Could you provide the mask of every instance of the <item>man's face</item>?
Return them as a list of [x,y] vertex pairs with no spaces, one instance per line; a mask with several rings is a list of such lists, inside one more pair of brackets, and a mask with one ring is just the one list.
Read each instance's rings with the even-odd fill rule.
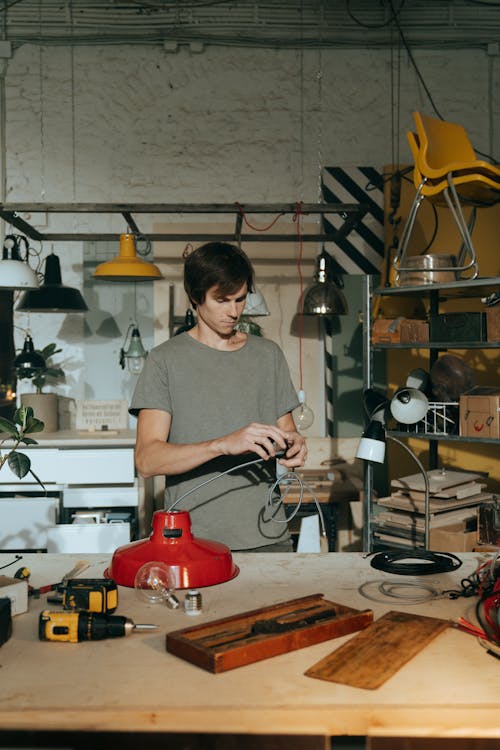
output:
[[196,310],[199,321],[203,323],[220,336],[225,337],[232,335],[233,330],[241,315],[245,306],[247,294],[247,283],[245,282],[237,292],[232,294],[222,294],[218,286],[216,285],[207,290],[204,302],[197,305]]

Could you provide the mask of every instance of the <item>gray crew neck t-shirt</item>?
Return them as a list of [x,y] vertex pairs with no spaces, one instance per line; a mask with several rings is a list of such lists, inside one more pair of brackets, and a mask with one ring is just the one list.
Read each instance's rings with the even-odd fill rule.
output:
[[[163,343],[151,350],[136,386],[130,406],[130,413],[137,415],[141,409],[158,409],[170,412],[172,419],[168,442],[183,444],[213,439],[237,430],[253,422],[275,424],[277,419],[298,405],[297,395],[292,384],[287,363],[279,346],[274,341],[250,335],[242,348],[231,352],[216,350],[195,340],[186,332]],[[275,516],[269,512],[269,490],[275,479],[275,459],[235,470],[198,488],[176,505],[176,510],[190,510],[193,535],[225,543],[234,550],[264,546],[289,537],[282,507]],[[165,505],[167,509],[183,494],[222,472],[258,457],[254,453],[238,456],[220,457],[184,474],[166,477]]]

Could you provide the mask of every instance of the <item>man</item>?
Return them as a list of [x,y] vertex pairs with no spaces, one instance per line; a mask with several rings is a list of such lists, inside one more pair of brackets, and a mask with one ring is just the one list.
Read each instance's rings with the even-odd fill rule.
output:
[[257,550],[292,549],[283,510],[269,502],[269,489],[275,481],[276,453],[285,451],[279,462],[288,469],[303,466],[307,453],[304,438],[298,433],[291,412],[299,404],[284,356],[278,345],[267,339],[246,334],[234,329],[244,309],[247,293],[252,292],[254,273],[250,261],[242,250],[229,244],[213,242],[194,250],[185,260],[184,287],[197,316],[195,327],[154,348],[149,354],[133,395],[130,412],[138,417],[135,457],[137,469],[142,476],[166,475],[166,509],[190,510],[194,536],[222,542],[234,550]]

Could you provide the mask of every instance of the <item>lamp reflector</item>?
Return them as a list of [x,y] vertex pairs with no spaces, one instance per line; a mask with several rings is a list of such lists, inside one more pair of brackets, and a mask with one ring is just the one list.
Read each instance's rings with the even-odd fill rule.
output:
[[119,585],[133,588],[135,584],[135,576],[140,567],[149,561],[158,561],[167,564],[175,575],[175,588],[180,589],[198,588],[218,584],[230,580],[238,575],[239,569],[233,562],[230,549],[221,543],[195,537],[191,531],[191,520],[188,511],[158,511],[153,515],[152,532],[148,539],[139,540],[120,547],[114,552],[110,566],[103,575],[114,580]]
[[255,291],[247,294],[245,306],[242,315],[245,316],[268,316],[270,313],[263,295],[257,288]]
[[35,350],[31,335],[27,332],[22,351],[16,357],[13,364],[16,375],[19,379],[31,378],[35,375],[37,371],[44,369],[46,365],[45,359],[39,354]]
[[64,286],[62,280],[59,257],[52,253],[45,259],[45,271],[43,284],[40,288],[25,292],[16,307],[16,311],[45,312],[84,312],[89,309],[78,289]]
[[334,281],[328,267],[330,257],[324,249],[317,257],[316,262],[315,280],[312,286],[309,287],[304,294],[302,308],[302,313],[306,315],[343,315],[347,314],[348,308],[345,296]]
[[137,256],[136,251],[134,237],[132,234],[122,234],[120,237],[120,244],[119,255],[111,260],[100,264],[95,270],[93,274],[94,278],[110,281],[149,281],[163,278],[161,271],[155,264],[147,261]]
[[357,458],[378,463],[383,463],[385,458],[385,429],[383,423],[374,418],[368,425],[361,438],[356,455]]
[[2,259],[0,262],[0,288],[7,290],[19,290],[34,289],[38,288],[38,280],[36,274],[30,266],[25,262],[21,260],[9,259]]
[[391,399],[390,406],[390,410],[393,417],[401,424],[415,424],[424,418],[427,413],[429,407],[428,400],[424,393],[418,389],[405,387],[398,390]]
[[383,464],[385,457],[385,443],[365,437],[362,437],[360,441],[356,455],[356,458],[368,461]]

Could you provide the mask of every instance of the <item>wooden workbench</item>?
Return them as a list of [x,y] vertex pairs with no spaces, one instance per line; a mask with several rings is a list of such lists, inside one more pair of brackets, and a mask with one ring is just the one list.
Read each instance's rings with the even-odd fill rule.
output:
[[[159,631],[134,634],[127,638],[74,644],[38,641],[38,620],[40,609],[47,608],[46,597],[30,601],[28,612],[14,617],[12,638],[0,648],[0,738],[8,730],[175,733],[191,732],[258,735],[437,737],[460,738],[500,738],[500,662],[481,647],[475,638],[452,627],[439,635],[380,688],[368,691],[303,676],[307,669],[354,636],[349,635],[219,674],[212,674],[165,651],[165,633],[293,598],[320,592],[333,601],[359,609],[372,608],[376,619],[390,609],[452,619],[464,615],[473,620],[473,599],[438,599],[421,605],[387,604],[370,601],[357,591],[362,582],[394,577],[375,571],[361,553],[303,554],[235,554],[240,574],[229,582],[203,590],[203,612],[196,617],[141,601],[134,590],[120,587],[118,612],[136,621],[157,623]],[[59,580],[78,560],[87,559],[92,565],[82,576],[101,577],[110,559],[107,555],[86,556],[31,554],[1,572],[8,575],[24,564],[30,568],[34,587]],[[469,553],[462,555],[465,564],[455,573],[422,577],[424,582],[441,590],[458,587],[460,579],[474,571],[480,555]],[[0,566],[12,561],[13,555],[0,554]]]

